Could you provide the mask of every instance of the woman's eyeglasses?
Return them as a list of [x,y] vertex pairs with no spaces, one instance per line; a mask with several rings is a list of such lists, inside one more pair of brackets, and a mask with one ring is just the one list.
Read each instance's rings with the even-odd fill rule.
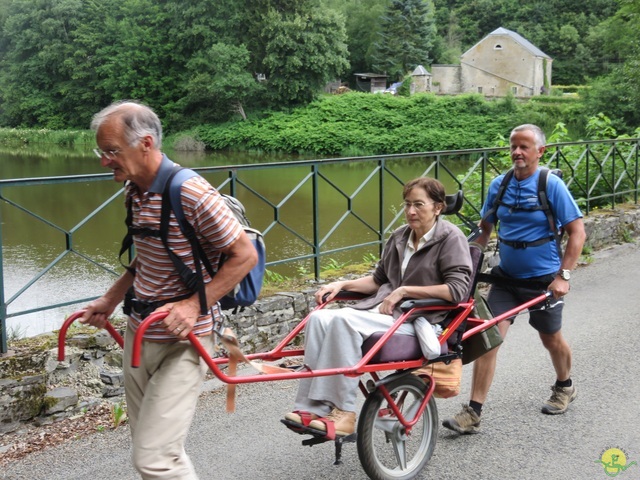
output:
[[427,205],[431,205],[437,202],[430,202],[426,203],[421,201],[411,202],[407,202],[402,203],[403,209],[407,210],[411,209],[411,207],[415,208],[416,210],[420,210],[424,209]]

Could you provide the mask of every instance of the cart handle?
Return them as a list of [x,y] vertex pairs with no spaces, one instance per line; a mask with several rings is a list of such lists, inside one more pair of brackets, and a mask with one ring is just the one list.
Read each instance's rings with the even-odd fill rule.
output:
[[[65,346],[67,330],[72,323],[83,315],[87,310],[79,310],[70,315],[64,322],[59,331],[58,338],[58,361],[64,361],[65,357]],[[124,341],[122,337],[112,324],[107,321],[104,328],[108,331],[122,349],[124,345]]]
[[491,327],[504,320],[520,313],[526,309],[545,301],[554,295],[549,291],[545,291],[545,292],[527,302],[520,305],[497,316],[490,320],[484,320],[478,325],[465,331],[462,336],[462,340],[465,340],[470,337]]

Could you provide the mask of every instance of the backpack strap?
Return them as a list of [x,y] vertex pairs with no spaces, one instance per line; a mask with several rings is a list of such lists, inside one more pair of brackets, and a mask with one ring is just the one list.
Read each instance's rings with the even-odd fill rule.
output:
[[[198,292],[202,316],[208,312],[202,269],[203,265],[212,278],[215,273],[207,256],[197,239],[196,232],[185,216],[181,200],[181,189],[183,182],[198,174],[192,170],[175,165],[165,184],[162,197],[161,218],[159,231],[147,228],[137,228],[132,226],[132,209],[131,202],[127,200],[127,213],[125,221],[127,232],[123,239],[119,255],[121,264],[135,277],[135,268],[122,264],[121,256],[132,247],[134,235],[159,237],[166,249],[169,257],[187,288],[192,292]],[[173,211],[182,233],[191,245],[195,268],[195,273],[173,252],[168,243],[169,224],[171,211]],[[187,298],[183,296],[177,298]]]
[[[502,203],[502,198],[503,198],[509,183],[514,175],[514,169],[510,168],[505,174],[502,181],[499,186],[496,196],[493,203],[491,207],[483,217],[482,221],[486,220],[490,217],[497,213],[498,208]],[[496,248],[496,252],[499,247],[500,239],[498,232],[499,228],[498,222],[496,220],[496,233],[498,238],[498,242]]]
[[506,172],[500,185],[493,203],[491,207],[483,217],[482,219],[483,221],[496,213],[498,208],[501,204],[503,198],[508,185],[512,178],[514,174],[513,168]]
[[[183,182],[199,174],[192,170],[176,166],[168,179],[163,193],[161,214],[160,237],[177,271],[188,289],[198,293],[202,316],[207,313],[208,307],[202,270],[203,265],[211,277],[215,275],[212,266],[197,237],[195,230],[186,218],[181,200],[181,189]],[[172,251],[168,243],[169,218],[172,210],[182,232],[191,245],[195,269],[195,273]]]
[[558,175],[555,170],[553,172],[547,168],[541,168],[538,183],[538,198],[542,209],[545,213],[549,222],[551,230],[555,239],[560,259],[563,255],[561,240],[564,231],[557,229],[555,217],[552,210],[551,205],[548,200],[547,189],[547,182],[549,174],[553,173],[561,177],[561,173]]

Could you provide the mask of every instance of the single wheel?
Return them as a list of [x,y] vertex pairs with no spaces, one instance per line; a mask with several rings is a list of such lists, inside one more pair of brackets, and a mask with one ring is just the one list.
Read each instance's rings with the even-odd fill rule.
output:
[[[359,458],[364,470],[372,480],[406,480],[414,478],[426,465],[432,456],[437,439],[438,417],[435,399],[431,396],[421,417],[408,434],[405,427],[397,420],[382,393],[377,389],[368,397],[363,406],[357,428],[357,445]],[[388,384],[387,389],[405,418],[410,421],[414,418],[421,402],[426,394],[427,386],[420,378],[409,374]]]

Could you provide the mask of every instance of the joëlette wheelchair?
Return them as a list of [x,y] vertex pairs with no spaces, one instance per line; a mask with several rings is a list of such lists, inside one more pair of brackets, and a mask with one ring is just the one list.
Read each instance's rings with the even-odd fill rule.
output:
[[[501,321],[518,314],[531,307],[545,302],[550,296],[550,292],[543,292],[537,297],[492,319],[476,318],[474,295],[483,260],[482,248],[470,241],[469,246],[474,268],[467,301],[457,304],[437,299],[407,300],[400,305],[403,313],[387,331],[374,334],[365,341],[362,348],[363,357],[356,365],[339,368],[312,370],[304,365],[272,373],[237,376],[225,374],[220,368],[231,363],[228,356],[211,358],[194,334],[190,333],[187,337],[217,378],[231,386],[246,383],[278,381],[333,375],[360,377],[359,387],[365,398],[354,434],[342,437],[308,429],[293,429],[299,433],[311,435],[301,443],[310,446],[330,441],[335,443],[335,464],[341,464],[342,444],[356,441],[359,459],[367,475],[375,480],[410,479],[419,474],[429,461],[435,448],[439,422],[434,392],[436,385],[432,375],[418,370],[426,365],[438,362],[449,363],[456,359],[465,357],[464,345],[466,340],[487,330]],[[441,324],[443,330],[439,338],[442,355],[428,362],[423,356],[417,337],[395,333],[402,323],[409,321],[429,310],[448,310],[448,315]],[[278,362],[284,359],[304,356],[304,349],[292,346],[295,338],[302,334],[309,316],[306,316],[272,351],[247,355],[245,360],[256,366],[256,360],[263,362]],[[142,341],[146,328],[166,317],[166,312],[152,314],[143,320],[135,334],[132,356],[132,367],[139,367]],[[59,333],[59,361],[64,360],[64,348],[67,329],[84,311],[77,311],[64,322]],[[444,214],[458,214],[463,202],[462,191],[448,196]],[[362,298],[359,294],[342,291],[332,301],[346,302]],[[108,322],[106,328],[122,348],[123,342],[122,335]],[[323,302],[312,311],[323,308],[330,302]]]

